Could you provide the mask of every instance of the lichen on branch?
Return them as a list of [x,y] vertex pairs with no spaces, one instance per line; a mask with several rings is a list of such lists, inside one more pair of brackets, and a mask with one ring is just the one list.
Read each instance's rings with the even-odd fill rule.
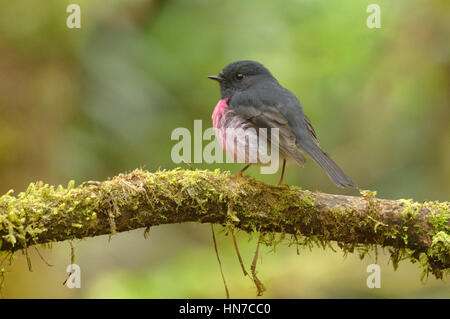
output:
[[9,253],[35,245],[120,232],[163,224],[190,222],[223,224],[249,232],[262,232],[261,242],[270,245],[276,245],[275,233],[282,233],[281,237],[290,236],[290,241],[302,246],[318,245],[326,247],[335,242],[346,252],[358,252],[362,255],[379,246],[388,247],[395,268],[401,260],[407,259],[422,266],[424,275],[431,273],[440,279],[450,268],[449,202],[427,202],[419,203],[412,200],[388,200],[376,198],[374,192],[362,191],[359,197],[328,194],[303,190],[298,187],[269,185],[249,177],[237,177],[225,172],[216,171],[175,169],[152,172],[137,170],[117,176],[102,182],[86,182],[76,187],[73,181],[66,187],[56,187],[40,182],[30,184],[27,190],[16,195],[12,190],[0,197],[0,253]]

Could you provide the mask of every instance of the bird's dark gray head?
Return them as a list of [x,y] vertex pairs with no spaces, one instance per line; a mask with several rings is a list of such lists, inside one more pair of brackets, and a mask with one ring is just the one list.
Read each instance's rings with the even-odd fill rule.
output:
[[216,76],[209,76],[208,78],[218,81],[220,84],[221,94],[221,98],[231,97],[235,92],[246,89],[263,79],[274,79],[270,72],[261,64],[257,62],[248,60],[244,60],[242,61],[237,61],[229,64]]

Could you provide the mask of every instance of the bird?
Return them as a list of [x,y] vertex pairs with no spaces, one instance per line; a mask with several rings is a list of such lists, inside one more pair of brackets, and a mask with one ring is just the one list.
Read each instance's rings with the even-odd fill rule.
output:
[[[269,134],[262,136],[258,133],[260,128],[270,129],[277,128],[279,133],[277,140],[280,156],[283,160],[281,176],[278,184],[282,186],[285,170],[286,160],[290,158],[303,167],[305,163],[305,153],[313,158],[322,168],[333,183],[339,187],[357,187],[356,185],[319,145],[317,135],[310,120],[305,114],[298,98],[290,91],[282,86],[266,67],[259,62],[248,60],[240,60],[229,64],[217,75],[208,76],[208,78],[217,81],[220,86],[220,99],[214,109],[212,116],[213,127],[218,142],[228,155],[234,158],[240,157],[247,165],[236,174],[241,177],[244,171],[253,164],[262,164],[249,161],[249,155],[253,152],[257,152],[258,142],[253,142],[259,137],[264,138],[268,144],[271,138]],[[227,135],[230,130],[238,132],[230,140]]]

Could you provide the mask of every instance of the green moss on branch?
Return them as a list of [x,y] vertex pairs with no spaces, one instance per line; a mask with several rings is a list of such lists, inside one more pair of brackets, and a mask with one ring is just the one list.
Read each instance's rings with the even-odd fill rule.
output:
[[251,178],[239,178],[217,170],[213,172],[200,170],[190,171],[176,169],[152,173],[141,170],[119,175],[105,182],[88,182],[76,187],[72,181],[67,187],[54,187],[40,182],[31,184],[26,191],[14,196],[12,190],[0,198],[0,253],[11,252],[34,245],[114,233],[163,224],[190,222],[229,224],[248,232],[259,231],[264,232],[263,243],[276,245],[275,233],[291,235],[296,244],[307,246],[317,244],[326,247],[334,240],[346,252],[358,251],[362,255],[378,246],[389,247],[394,266],[404,259],[421,263],[425,274],[432,273],[438,278],[442,278],[444,271],[450,268],[449,222],[450,202],[430,202],[418,203],[411,200],[386,200],[376,198],[374,192],[362,191],[360,197],[334,195],[308,191],[295,187],[269,185]]

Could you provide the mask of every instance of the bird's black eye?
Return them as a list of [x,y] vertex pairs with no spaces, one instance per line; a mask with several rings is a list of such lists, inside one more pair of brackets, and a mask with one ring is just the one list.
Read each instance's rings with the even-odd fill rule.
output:
[[240,81],[241,80],[245,77],[244,76],[242,73],[236,73],[235,76],[236,80]]

